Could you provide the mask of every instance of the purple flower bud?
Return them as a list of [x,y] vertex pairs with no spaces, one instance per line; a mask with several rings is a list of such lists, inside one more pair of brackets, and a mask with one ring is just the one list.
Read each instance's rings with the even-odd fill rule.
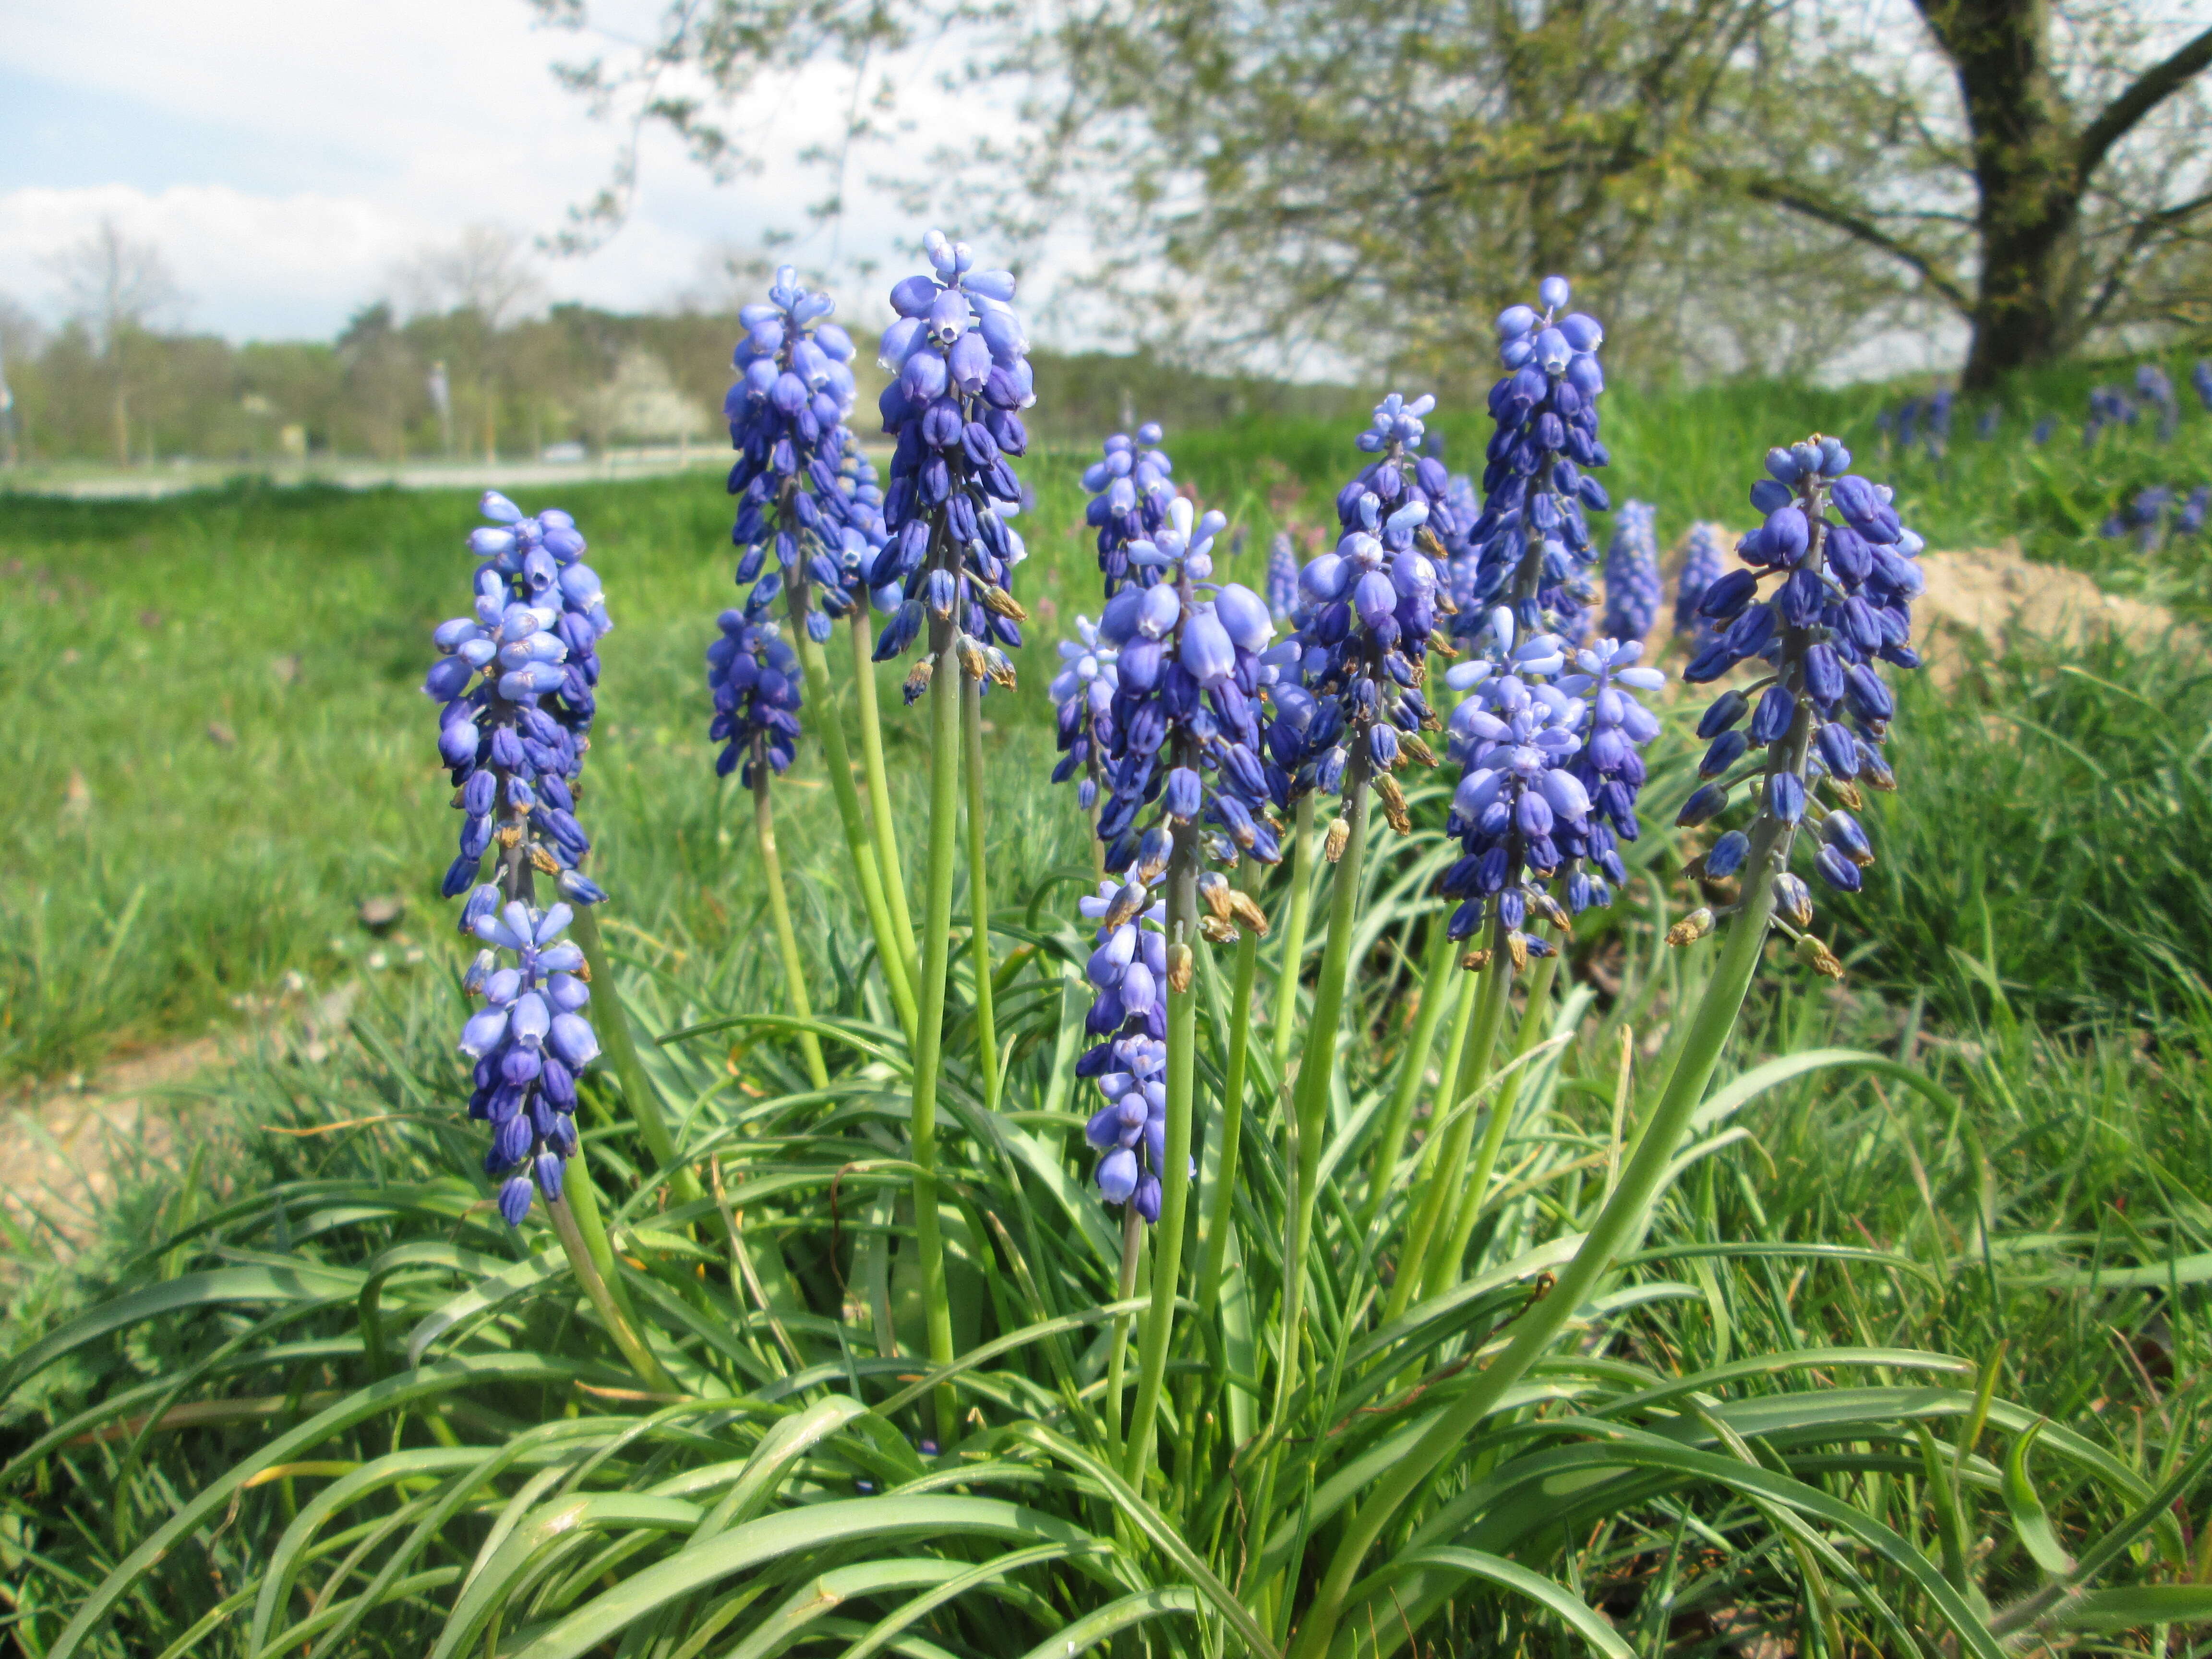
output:
[[[1228,633],[1215,616],[1201,611],[1191,617],[1183,625],[1180,652],[1181,665],[1202,686],[1212,688],[1227,681],[1236,666],[1236,653]],[[1150,592],[1158,592],[1167,587],[1164,582]]]
[[1786,823],[1796,823],[1802,818],[1807,803],[1802,781],[1793,772],[1777,773],[1769,779],[1765,793],[1766,808],[1771,815]]
[[600,1052],[596,1036],[586,1019],[576,1013],[564,1012],[551,1018],[549,1041],[553,1054],[573,1071],[580,1071]]

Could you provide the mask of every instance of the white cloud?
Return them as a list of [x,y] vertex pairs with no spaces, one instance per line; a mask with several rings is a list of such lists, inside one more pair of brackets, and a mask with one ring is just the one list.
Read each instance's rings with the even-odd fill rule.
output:
[[[586,54],[592,43],[533,27],[523,0],[325,0],[303,7],[295,0],[78,0],[68,6],[11,9],[0,71],[46,86],[43,144],[13,167],[0,155],[0,289],[52,315],[60,301],[45,260],[111,216],[132,236],[158,243],[189,299],[179,321],[237,337],[330,335],[354,308],[386,291],[395,264],[478,220],[546,234],[605,180],[620,136],[553,82],[551,64]],[[776,147],[763,172],[716,189],[665,140],[648,143],[636,214],[617,238],[588,258],[548,261],[543,275],[550,296],[629,308],[661,302],[694,280],[705,252],[717,244],[757,246],[763,230],[804,228],[804,206],[823,185],[789,158],[831,128],[844,97],[826,70],[744,115],[741,126]],[[843,233],[846,252],[888,252],[896,219],[866,199]],[[63,184],[22,171],[73,152],[106,172]]]

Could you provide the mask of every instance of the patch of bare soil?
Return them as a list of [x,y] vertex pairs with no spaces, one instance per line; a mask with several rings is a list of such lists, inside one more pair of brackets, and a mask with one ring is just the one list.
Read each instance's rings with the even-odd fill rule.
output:
[[117,1192],[116,1168],[135,1156],[173,1164],[187,1156],[195,1120],[201,1111],[196,1083],[273,1036],[299,1045],[312,1056],[343,1031],[361,986],[349,981],[312,1001],[273,997],[254,1008],[243,1028],[122,1057],[94,1073],[0,1103],[0,1206],[40,1245],[66,1261],[94,1236],[100,1213]]
[[2085,572],[2026,560],[2013,540],[1993,548],[1928,552],[1920,560],[1928,586],[1915,610],[1916,630],[1940,684],[1956,673],[1961,658],[1955,643],[1963,636],[1978,636],[1997,650],[2024,638],[2078,648],[2099,633],[2112,632],[2135,641],[2152,642],[2176,631],[2195,637],[2162,605],[2106,592]]
[[[2160,605],[2106,592],[2085,572],[2027,560],[2015,540],[2009,538],[1995,547],[1924,553],[1919,561],[1927,586],[1914,606],[1915,640],[1938,684],[1949,684],[1964,664],[1960,641],[1978,636],[1996,652],[2028,639],[2077,649],[2100,633],[2114,632],[2133,641],[2152,642],[2172,634],[2197,642],[2198,635]],[[1685,550],[1679,543],[1662,564],[1669,605]],[[1732,550],[1742,532],[1723,532],[1721,545]]]

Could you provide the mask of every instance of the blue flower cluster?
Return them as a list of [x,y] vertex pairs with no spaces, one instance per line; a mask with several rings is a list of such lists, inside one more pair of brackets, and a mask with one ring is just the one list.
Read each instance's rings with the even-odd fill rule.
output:
[[1290,621],[1299,603],[1297,587],[1299,568],[1293,537],[1288,531],[1276,533],[1270,544],[1265,580],[1265,596],[1270,613],[1278,624]]
[[1581,312],[1559,315],[1571,296],[1565,279],[1551,276],[1539,286],[1539,308],[1518,304],[1501,313],[1497,325],[1506,375],[1492,386],[1487,405],[1497,427],[1486,449],[1484,513],[1468,533],[1477,560],[1475,597],[1485,606],[1502,599],[1514,606],[1521,629],[1551,631],[1574,643],[1585,634],[1595,556],[1586,513],[1609,507],[1607,493],[1589,471],[1608,465],[1609,453],[1598,436],[1596,401],[1605,384],[1597,356],[1604,335],[1597,321]]
[[1103,1197],[1110,1204],[1133,1204],[1147,1224],[1158,1221],[1161,1201],[1160,1174],[1164,1158],[1167,955],[1164,903],[1154,902],[1145,881],[1107,882],[1078,903],[1080,915],[1097,923],[1085,974],[1097,995],[1086,1020],[1086,1035],[1099,1041],[1078,1060],[1077,1074],[1095,1079],[1106,1101],[1088,1121],[1085,1136],[1101,1156],[1094,1175]]
[[[439,745],[464,817],[459,850],[442,884],[447,897],[467,894],[459,927],[487,942],[465,983],[492,1005],[467,1023],[461,1051],[475,1063],[470,1115],[495,1126],[487,1174],[508,1173],[499,1200],[509,1223],[519,1223],[532,1202],[532,1179],[549,1200],[560,1195],[562,1162],[574,1149],[574,1076],[598,1050],[581,1009],[588,999],[580,951],[553,943],[573,914],[565,903],[541,914],[533,904],[535,877],[548,876],[573,902],[591,903],[605,896],[577,866],[591,845],[574,814],[599,673],[596,643],[611,628],[599,578],[580,559],[586,547],[570,515],[554,509],[527,518],[505,496],[488,491],[481,507],[492,524],[472,533],[468,545],[479,560],[473,614],[441,623],[433,636],[441,653],[423,687],[441,705]],[[497,847],[497,880],[479,884],[483,856]],[[503,967],[498,951],[515,952],[517,963]]]
[[2212,504],[2212,486],[2199,485],[2185,498],[2172,486],[2155,485],[2139,490],[2121,510],[2112,514],[2100,527],[2100,535],[2116,540],[2132,534],[2142,550],[2154,551],[2171,537],[2189,537],[2202,532],[2209,504]]
[[[1747,659],[1763,659],[1773,672],[1760,685],[1726,691],[1707,709],[1698,732],[1711,745],[1699,768],[1705,782],[1686,803],[1678,822],[1692,826],[1719,818],[1740,783],[1753,784],[1753,830],[1729,830],[1704,856],[1707,877],[1732,877],[1751,854],[1756,834],[1775,849],[1777,906],[1785,921],[1803,927],[1813,914],[1809,891],[1786,867],[1797,827],[1809,818],[1820,826],[1814,866],[1833,888],[1856,892],[1872,854],[1863,830],[1846,809],[1858,803],[1856,780],[1882,789],[1894,785],[1880,750],[1895,708],[1891,692],[1875,670],[1877,660],[1917,667],[1911,641],[1911,599],[1921,591],[1920,538],[1902,525],[1886,490],[1849,471],[1850,454],[1837,439],[1816,437],[1787,449],[1772,449],[1750,500],[1767,520],[1738,544],[1743,564],[1709,586],[1699,609],[1725,629],[1684,672],[1686,681],[1709,682]],[[1822,778],[1840,805],[1826,808],[1812,793]]]
[[1917,443],[1923,443],[1930,459],[1940,459],[1946,450],[1952,424],[1954,393],[1942,388],[1926,398],[1909,398],[1893,411],[1884,410],[1876,415],[1875,426],[1886,438],[1893,434],[1899,450],[1909,453]]
[[[1463,768],[1445,830],[1462,842],[1462,855],[1441,878],[1442,894],[1462,901],[1448,925],[1450,937],[1467,939],[1492,918],[1516,967],[1553,949],[1547,941],[1522,931],[1531,912],[1565,927],[1569,915],[1607,902],[1626,877],[1617,843],[1638,835],[1634,806],[1646,773],[1639,749],[1658,732],[1659,722],[1632,693],[1656,690],[1664,681],[1660,671],[1639,665],[1640,643],[1611,639],[1577,648],[1548,633],[1516,639],[1513,612],[1500,605],[1481,638],[1489,654],[1453,665],[1447,684],[1469,693],[1451,713],[1449,754]],[[1565,910],[1545,884],[1565,872]]]
[[2163,369],[2154,363],[2144,363],[2138,367],[2135,378],[2136,392],[2142,400],[2158,411],[2158,435],[2162,441],[2172,440],[2178,427],[2179,407],[2172,381]]
[[1212,583],[1212,544],[1225,520],[1213,511],[1197,520],[1187,498],[1171,501],[1166,523],[1152,538],[1127,544],[1132,579],[1106,604],[1097,636],[1116,651],[1107,713],[1093,727],[1105,797],[1097,824],[1109,872],[1136,870],[1143,881],[1166,867],[1173,830],[1195,822],[1214,831],[1213,856],[1232,864],[1242,852],[1266,863],[1281,857],[1276,831],[1263,815],[1270,795],[1261,755],[1261,697],[1273,676],[1261,658],[1273,642],[1273,623],[1265,603],[1242,585]]
[[2193,366],[2191,376],[2191,384],[2207,412],[2212,412],[2212,361],[2200,360]]
[[1130,565],[1128,544],[1153,537],[1166,523],[1170,503],[1176,498],[1172,459],[1160,447],[1164,434],[1158,423],[1141,425],[1134,441],[1120,433],[1105,440],[1103,457],[1083,473],[1082,486],[1092,494],[1086,508],[1085,523],[1097,530],[1097,552],[1108,599],[1127,580],[1145,586],[1159,579],[1158,568]]
[[[1346,784],[1372,784],[1394,830],[1410,832],[1401,792],[1390,775],[1408,758],[1435,763],[1419,733],[1440,726],[1422,692],[1430,643],[1439,611],[1449,616],[1453,602],[1442,588],[1443,538],[1459,528],[1448,500],[1449,478],[1442,461],[1419,453],[1432,397],[1407,401],[1393,392],[1377,408],[1358,447],[1378,457],[1346,485],[1336,501],[1342,534],[1334,549],[1308,562],[1300,573],[1297,634],[1277,654],[1281,667],[1296,669],[1273,689],[1276,716],[1268,731],[1270,796],[1281,806],[1309,792],[1335,793]],[[1343,842],[1334,824],[1328,837],[1333,857]]]
[[1724,527],[1707,520],[1692,523],[1685,538],[1683,560],[1677,579],[1674,622],[1675,634],[1690,635],[1693,648],[1702,648],[1714,631],[1711,620],[1698,614],[1698,605],[1708,586],[1723,574],[1725,561],[1723,550]]
[[[465,989],[487,1004],[466,1021],[458,1046],[474,1064],[469,1115],[492,1125],[493,1140],[483,1164],[488,1177],[505,1176],[497,1201],[508,1224],[519,1224],[531,1206],[534,1187],[549,1202],[561,1198],[565,1160],[576,1152],[576,1078],[599,1053],[598,1040],[583,1012],[590,997],[583,951],[561,936],[574,918],[570,906],[559,902],[543,911],[516,899],[476,913],[471,930],[490,947],[480,952],[464,979]],[[502,951],[514,957],[512,965],[501,964]]]
[[1631,499],[1621,505],[1604,562],[1605,605],[1602,621],[1603,634],[1616,640],[1641,641],[1648,635],[1657,617],[1663,599],[1655,527],[1656,510],[1648,503]]
[[2085,446],[2093,442],[2107,427],[2123,424],[2132,427],[2138,422],[2139,411],[2124,391],[2110,386],[2093,387],[2089,394],[2090,412],[2083,428],[2082,441]]
[[749,789],[755,784],[759,766],[765,763],[772,774],[780,775],[790,766],[800,732],[803,677],[797,653],[781,635],[774,621],[756,621],[735,609],[724,611],[717,620],[722,634],[707,651],[707,681],[715,709],[708,736],[724,745],[716,761],[717,775],[726,776],[742,766],[740,781]]
[[[732,354],[738,376],[724,403],[732,444],[740,453],[728,477],[728,490],[740,499],[732,538],[741,551],[734,575],[738,585],[753,584],[743,610],[756,623],[787,588],[791,617],[817,641],[828,639],[832,619],[858,602],[846,574],[846,561],[870,546],[840,465],[857,446],[845,423],[854,405],[853,343],[842,328],[827,320],[836,303],[828,294],[806,291],[787,264],[778,270],[766,303],[748,304],[738,314],[748,332]],[[771,547],[775,567],[763,572]]]
[[938,658],[950,646],[964,672],[1012,685],[1013,672],[1000,647],[1019,647],[1023,611],[1006,591],[1012,570],[1027,551],[1006,520],[1023,495],[1009,459],[1025,453],[1028,436],[1018,411],[1035,403],[1024,330],[1011,304],[1017,283],[1008,271],[975,270],[973,252],[933,230],[924,241],[933,274],[909,276],[893,287],[890,301],[899,319],[883,335],[880,362],[894,377],[879,400],[885,431],[897,440],[882,513],[888,538],[868,578],[873,586],[900,583],[904,597],[877,641],[877,661],[902,655],[933,618],[945,631],[906,686],[908,701],[919,696],[933,671],[954,667]]
[[1060,641],[1058,648],[1063,666],[1048,690],[1056,708],[1058,744],[1062,757],[1050,776],[1054,784],[1080,775],[1077,791],[1079,805],[1088,813],[1098,799],[1104,755],[1113,742],[1113,702],[1117,685],[1117,653],[1101,638],[1097,625],[1088,617],[1077,616],[1078,641]]

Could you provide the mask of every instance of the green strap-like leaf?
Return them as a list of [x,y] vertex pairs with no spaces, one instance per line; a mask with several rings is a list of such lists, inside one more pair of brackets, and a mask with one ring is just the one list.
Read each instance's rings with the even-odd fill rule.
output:
[[1110,1498],[1178,1569],[1186,1574],[1252,1654],[1271,1659],[1274,1650],[1263,1628],[1184,1540],[1179,1529],[1158,1513],[1113,1468],[1056,1432],[1033,1422],[1014,1425],[1009,1437],[1031,1440],[1068,1465],[1097,1481]]
[[2085,1632],[2130,1632],[2164,1624],[2197,1625],[2212,1621],[2212,1584],[2163,1584],[2133,1586],[2088,1592],[2063,1603],[2042,1627]]
[[2023,1547],[2042,1571],[2060,1578],[2072,1572],[2075,1564],[2060,1543],[2028,1474],[2028,1461],[2033,1447],[2045,1424],[2040,1421],[2013,1439],[2005,1461],[2001,1493]]
[[[1006,1553],[968,1570],[912,1599],[886,1616],[844,1651],[840,1659],[868,1659],[894,1642],[915,1621],[972,1589],[999,1580],[1015,1571],[1061,1559],[1072,1553],[1066,1546],[1050,1544]],[[1110,1547],[1098,1541],[1091,1547],[1096,1553],[1109,1553]]]
[[189,1274],[148,1285],[99,1305],[16,1355],[0,1371],[0,1396],[11,1392],[28,1377],[67,1354],[116,1331],[150,1320],[180,1315],[199,1307],[246,1304],[281,1304],[314,1301],[349,1301],[357,1297],[368,1276],[364,1273],[301,1261],[281,1267],[265,1266],[234,1267]]
[[431,1399],[445,1392],[471,1386],[515,1387],[535,1383],[568,1382],[587,1376],[612,1376],[592,1367],[530,1354],[477,1356],[438,1363],[407,1375],[384,1380],[339,1401],[233,1467],[179,1508],[170,1520],[139,1545],[86,1599],[50,1651],[46,1659],[74,1659],[116,1606],[148,1572],[263,1470],[295,1460],[306,1451],[360,1422]]
[[776,1610],[757,1623],[737,1645],[728,1650],[722,1659],[770,1659],[781,1647],[803,1635],[812,1623],[830,1614],[849,1598],[939,1584],[967,1576],[961,1563],[923,1559],[905,1559],[889,1561],[868,1562],[833,1570],[802,1583]]
[[507,1264],[500,1271],[480,1279],[419,1322],[410,1334],[407,1345],[408,1364],[417,1366],[432,1342],[465,1320],[501,1302],[569,1273],[570,1266],[562,1249],[557,1244],[524,1261]]
[[1027,1544],[1048,1540],[1079,1547],[1094,1542],[1090,1534],[1054,1516],[1003,1500],[971,1497],[924,1496],[835,1500],[760,1517],[703,1543],[693,1544],[594,1598],[535,1637],[515,1659],[577,1659],[658,1608],[729,1576],[790,1554],[862,1540],[886,1543],[936,1537],[993,1537]]
[[1167,1613],[1195,1614],[1200,1597],[1188,1586],[1154,1587],[1128,1595],[1081,1617],[1030,1650],[1024,1659],[1072,1659],[1126,1628]]
[[280,1538],[264,1570],[249,1633],[248,1651],[258,1654],[264,1650],[308,1545],[326,1520],[363,1496],[395,1482],[465,1470],[483,1462],[489,1454],[483,1448],[434,1448],[404,1450],[376,1460],[333,1482],[304,1504]]
[[[1434,1567],[1488,1582],[1537,1602],[1608,1659],[1636,1659],[1635,1652],[1598,1613],[1560,1584],[1500,1556],[1464,1547],[1438,1547],[1405,1554],[1368,1582],[1375,1593],[1385,1593],[1390,1582],[1416,1571]],[[1346,1617],[1332,1650],[1333,1659],[1354,1659],[1368,1639],[1367,1620],[1357,1617],[1357,1606]],[[1389,1650],[1403,1634],[1402,1621],[1379,1613],[1376,1630],[1389,1624],[1390,1646],[1374,1644],[1366,1659]]]

